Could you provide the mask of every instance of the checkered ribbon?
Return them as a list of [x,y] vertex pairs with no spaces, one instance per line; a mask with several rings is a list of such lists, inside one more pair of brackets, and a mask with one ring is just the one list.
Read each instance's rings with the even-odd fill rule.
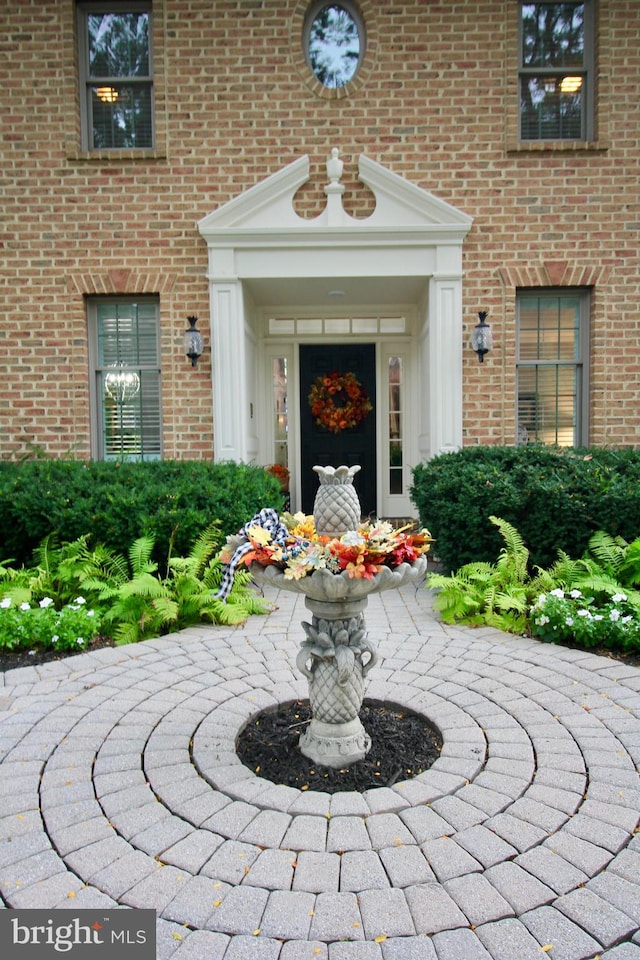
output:
[[240,529],[239,535],[245,537],[244,541],[236,548],[230,561],[225,567],[220,588],[215,596],[225,602],[233,586],[236,567],[245,555],[254,548],[248,536],[249,529],[257,526],[267,530],[274,541],[283,545],[288,535],[288,530],[280,521],[277,511],[271,508],[267,508],[262,510]]

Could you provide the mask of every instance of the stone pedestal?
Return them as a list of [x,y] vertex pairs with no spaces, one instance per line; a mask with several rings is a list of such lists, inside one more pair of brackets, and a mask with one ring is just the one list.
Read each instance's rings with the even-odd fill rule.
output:
[[359,717],[344,723],[324,723],[314,717],[299,742],[301,752],[318,765],[340,769],[345,768],[364,758],[371,748],[371,739],[365,730]]
[[297,657],[297,666],[308,679],[310,703],[313,719],[300,740],[301,752],[319,765],[340,768],[348,766],[365,757],[371,746],[371,741],[359,718],[364,692],[364,679],[377,660],[376,648],[367,638],[363,612],[368,600],[328,602],[314,600],[307,597],[306,604],[313,614],[312,622],[302,624],[307,636]]

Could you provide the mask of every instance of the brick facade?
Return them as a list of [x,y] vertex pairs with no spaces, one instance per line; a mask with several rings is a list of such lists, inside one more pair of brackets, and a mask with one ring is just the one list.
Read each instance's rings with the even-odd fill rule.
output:
[[[598,0],[596,141],[585,145],[517,143],[517,5],[515,0],[413,1],[361,0],[369,40],[365,62],[354,83],[334,96],[321,88],[306,69],[300,43],[306,0],[154,0],[154,28],[156,149],[134,157],[129,151],[81,152],[75,18],[73,0],[5,0],[0,13],[3,215],[0,381],[0,457],[16,458],[36,448],[53,456],[90,457],[86,297],[97,293],[156,294],[160,297],[164,455],[173,458],[209,458],[213,452],[211,365],[208,351],[193,370],[181,351],[186,314],[198,314],[206,345],[210,344],[206,246],[197,230],[196,221],[305,153],[311,158],[311,180],[296,197],[299,214],[314,217],[324,206],[325,163],[331,147],[339,144],[344,162],[345,208],[356,217],[371,213],[372,195],[356,178],[358,156],[363,153],[475,219],[464,245],[464,318],[463,427],[465,444],[513,442],[515,427],[515,290],[522,286],[587,286],[592,288],[590,443],[635,446],[640,439],[640,337],[638,93],[640,82],[640,4],[635,0]],[[496,346],[481,367],[466,346],[479,309],[488,309]]]

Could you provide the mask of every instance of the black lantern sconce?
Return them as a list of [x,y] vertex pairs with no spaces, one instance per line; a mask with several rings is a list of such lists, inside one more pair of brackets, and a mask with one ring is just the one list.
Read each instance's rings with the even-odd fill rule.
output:
[[198,320],[198,316],[188,316],[189,328],[185,331],[184,338],[184,346],[186,355],[191,361],[192,368],[197,366],[197,362],[203,351],[203,338],[196,326]]
[[489,352],[493,346],[493,338],[490,326],[486,323],[487,311],[479,311],[478,316],[480,322],[474,328],[472,335],[471,343],[473,350],[477,352],[478,356],[479,362],[483,363],[485,354]]

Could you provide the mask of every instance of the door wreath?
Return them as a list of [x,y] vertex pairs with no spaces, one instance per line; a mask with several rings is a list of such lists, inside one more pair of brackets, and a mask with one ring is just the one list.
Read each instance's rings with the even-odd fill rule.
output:
[[351,371],[343,374],[332,372],[317,377],[312,386],[308,398],[314,420],[319,426],[336,434],[348,429],[352,429],[368,416],[373,407],[366,391]]

